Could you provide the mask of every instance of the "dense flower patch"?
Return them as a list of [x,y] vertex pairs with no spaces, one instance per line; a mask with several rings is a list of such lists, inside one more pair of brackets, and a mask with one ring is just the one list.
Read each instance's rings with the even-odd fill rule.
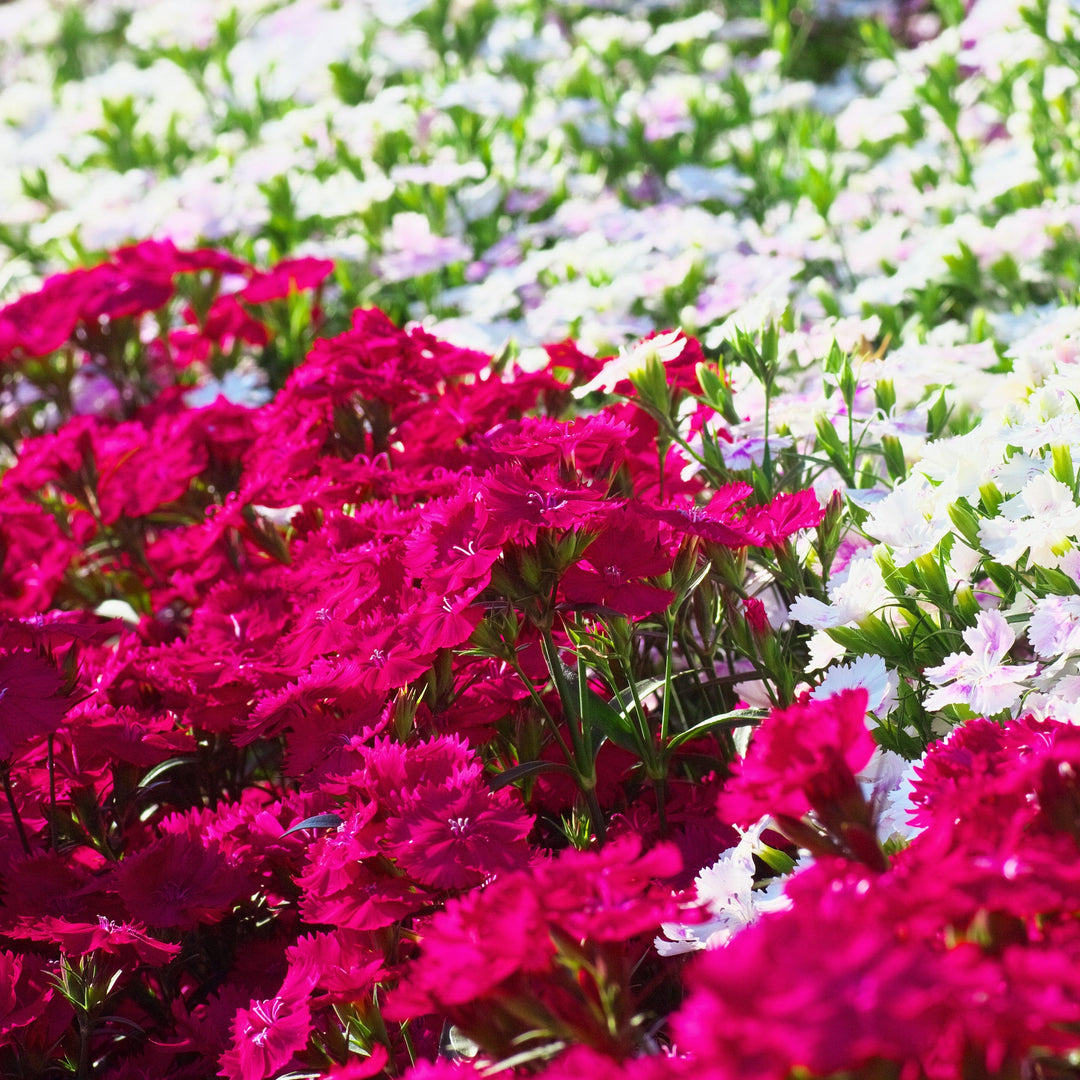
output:
[[500,1075],[633,1080],[1058,1078],[1080,1069],[1080,734],[1080,377],[1077,372],[1077,13],[1064,2],[709,4],[322,0],[0,5],[0,254],[0,1046],[0,1074],[14,1077],[443,1078]]
[[[19,1075],[444,1076],[499,1066],[559,1076],[623,1076],[956,1075],[1068,1070],[1080,1015],[1076,905],[1080,743],[1054,713],[1071,701],[1071,536],[1005,570],[995,558],[995,528],[1031,517],[954,490],[942,536],[925,554],[873,543],[871,530],[914,481],[899,480],[856,527],[819,463],[834,447],[823,438],[804,455],[783,435],[746,469],[724,463],[734,382],[746,370],[769,400],[791,377],[792,331],[737,334],[714,361],[680,331],[654,336],[609,359],[593,359],[568,341],[548,346],[546,366],[523,370],[358,308],[347,332],[313,340],[328,263],[299,258],[262,271],[220,252],[146,241],[93,268],[58,276],[1,311],[10,464],[0,480],[2,546],[3,894],[4,1068]],[[1038,482],[1062,502],[1076,486],[1055,443],[1013,484],[1022,494]],[[311,347],[272,396],[263,388],[288,345],[281,324]],[[1030,613],[1031,655],[1061,660],[1007,662],[1016,640],[1005,609]],[[847,467],[889,478],[885,448],[860,437]],[[851,358],[834,347],[828,363],[849,409],[860,394]],[[992,715],[933,743],[936,728],[967,706]],[[970,577],[947,582],[964,545]],[[1025,685],[1042,688],[1014,721]]]

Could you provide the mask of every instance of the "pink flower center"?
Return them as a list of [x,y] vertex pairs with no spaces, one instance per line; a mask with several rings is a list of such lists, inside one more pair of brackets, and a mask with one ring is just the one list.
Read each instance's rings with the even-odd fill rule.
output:
[[454,836],[463,836],[469,828],[471,820],[468,816],[449,819],[448,823],[450,831]]
[[[270,1029],[278,1017],[283,1003],[279,997],[268,1001],[255,1002],[249,1011],[249,1018],[245,1034],[254,1045],[260,1046],[264,1044],[270,1033]],[[253,1023],[251,1017],[261,1024],[259,1028]]]
[[554,493],[543,493],[535,491],[531,491],[527,493],[526,500],[530,506],[538,507],[543,512],[551,511],[559,509],[566,505],[566,500],[560,496]]
[[615,587],[620,586],[623,582],[623,575],[619,567],[614,565],[610,565],[605,567],[603,572],[606,584],[610,587]]

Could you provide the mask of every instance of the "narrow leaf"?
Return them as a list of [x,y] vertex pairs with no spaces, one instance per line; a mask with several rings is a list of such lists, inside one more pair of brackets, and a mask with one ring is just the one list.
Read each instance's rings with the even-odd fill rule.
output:
[[343,823],[343,819],[335,813],[323,813],[308,818],[286,830],[281,836],[284,837],[301,830],[311,828],[337,828]]
[[573,776],[575,771],[564,763],[538,760],[533,760],[516,765],[500,773],[490,781],[490,790],[495,791],[508,786],[525,777],[539,773],[553,771]]
[[758,726],[765,715],[764,710],[754,709],[741,709],[707,718],[685,731],[675,735],[668,741],[668,750],[674,749],[683,744],[718,729],[730,730],[750,726]]

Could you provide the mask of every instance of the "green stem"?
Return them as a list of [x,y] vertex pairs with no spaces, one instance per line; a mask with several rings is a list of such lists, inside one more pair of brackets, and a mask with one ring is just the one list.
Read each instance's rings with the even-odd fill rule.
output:
[[50,733],[47,739],[47,766],[49,781],[50,823],[50,843],[54,852],[58,851],[56,791],[54,745],[54,736]]
[[668,735],[671,709],[671,700],[673,695],[672,684],[672,656],[674,641],[675,620],[673,615],[669,612],[666,617],[667,631],[665,654],[665,677],[661,716],[661,746],[666,745]]
[[15,800],[10,778],[10,762],[6,762],[0,769],[0,774],[5,794],[22,847],[26,855],[31,855],[32,851]]
[[510,664],[527,689],[535,705],[540,709],[543,716],[568,763],[572,765],[576,763],[573,753],[560,732],[558,726],[543,700],[526,674],[521,667],[515,655]]

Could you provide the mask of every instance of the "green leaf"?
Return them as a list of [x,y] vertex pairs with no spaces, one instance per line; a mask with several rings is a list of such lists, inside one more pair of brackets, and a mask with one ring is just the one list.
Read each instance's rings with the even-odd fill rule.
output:
[[626,713],[615,708],[589,688],[582,696],[582,717],[584,721],[618,746],[631,752],[640,755],[642,749],[636,728],[628,719]]
[[325,813],[310,817],[293,826],[280,835],[284,837],[301,830],[311,828],[337,828],[343,823],[343,819],[338,815],[331,813]]
[[943,433],[950,411],[946,398],[944,389],[942,390],[934,404],[928,409],[927,424],[927,436],[930,441],[936,439]]
[[730,397],[730,393],[725,386],[719,373],[706,363],[698,363],[695,370],[699,385],[706,402],[715,410],[720,413],[724,412],[727,398]]
[[523,778],[543,772],[558,772],[566,775],[577,776],[574,770],[564,763],[539,760],[524,762],[505,770],[490,780],[489,786],[492,791],[497,791],[514,783]]
[[137,785],[139,789],[145,789],[167,771],[182,765],[197,763],[198,759],[190,754],[167,759],[150,769]]
[[779,874],[785,875],[791,872],[796,864],[796,860],[781,850],[762,844],[754,850],[754,854],[758,857],[768,866]]
[[743,727],[758,726],[767,714],[766,710],[749,708],[712,716],[677,734],[668,741],[667,749],[671,750],[717,729],[731,730]]

